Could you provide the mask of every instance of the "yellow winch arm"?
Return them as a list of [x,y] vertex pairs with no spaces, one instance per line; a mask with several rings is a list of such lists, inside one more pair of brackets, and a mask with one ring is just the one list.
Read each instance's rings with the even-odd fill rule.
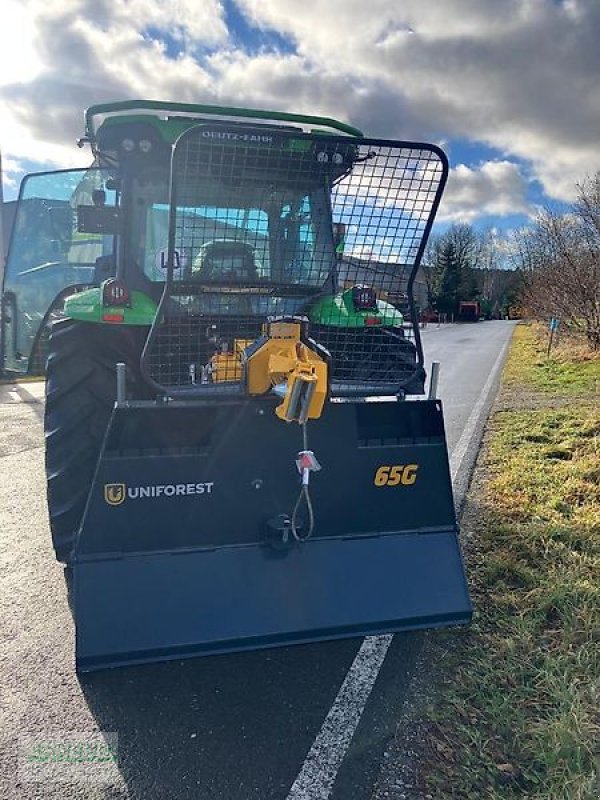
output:
[[304,422],[308,419],[315,419],[321,416],[327,395],[327,364],[323,358],[300,339],[301,328],[300,324],[288,323],[277,323],[268,327],[260,347],[250,350],[246,362],[246,376],[248,392],[252,395],[261,395],[272,389],[284,400],[275,410],[278,417],[286,421]]
[[283,402],[274,410],[279,418],[289,422],[294,421],[302,423],[309,419],[315,419],[320,417],[323,410],[327,392],[327,364],[323,361],[310,358],[306,361],[297,361],[291,370],[287,373],[285,383],[286,388]]

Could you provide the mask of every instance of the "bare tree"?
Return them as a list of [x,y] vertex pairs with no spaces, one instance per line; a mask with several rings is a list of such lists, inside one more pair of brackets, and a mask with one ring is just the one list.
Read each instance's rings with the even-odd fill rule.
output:
[[582,332],[593,349],[600,349],[600,173],[578,185],[578,198],[568,213],[560,214],[548,209],[540,214],[531,228],[520,232],[515,238],[513,257],[525,278],[525,298],[530,309],[539,318],[560,317],[562,322],[573,330]]

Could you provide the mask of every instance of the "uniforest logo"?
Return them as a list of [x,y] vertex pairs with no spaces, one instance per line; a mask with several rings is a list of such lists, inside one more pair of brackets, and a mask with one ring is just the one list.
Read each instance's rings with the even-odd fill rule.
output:
[[149,499],[163,497],[175,497],[211,494],[214,486],[214,482],[206,482],[202,483],[162,484],[129,487],[123,483],[104,484],[104,498],[106,503],[112,506],[117,506],[129,500]]

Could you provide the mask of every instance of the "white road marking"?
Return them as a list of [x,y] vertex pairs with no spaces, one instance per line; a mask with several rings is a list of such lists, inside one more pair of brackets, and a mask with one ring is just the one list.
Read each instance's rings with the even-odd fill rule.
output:
[[[359,722],[393,638],[391,634],[366,637],[352,663],[317,736],[307,755],[301,770],[290,789],[286,800],[328,800],[339,769],[358,726]],[[454,481],[464,460],[472,437],[476,431],[490,393],[510,342],[510,337],[502,348],[472,410],[459,440],[453,450],[450,460],[451,477]]]
[[393,637],[391,634],[371,636],[365,638],[347,673],[342,685],[308,754],[301,770],[289,792],[286,800],[327,800],[343,759],[353,737]]
[[480,421],[481,416],[489,395],[499,372],[502,366],[506,352],[510,343],[510,338],[505,343],[491,369],[487,379],[465,425],[462,433],[452,452],[449,460],[452,483],[456,480],[472,439]]

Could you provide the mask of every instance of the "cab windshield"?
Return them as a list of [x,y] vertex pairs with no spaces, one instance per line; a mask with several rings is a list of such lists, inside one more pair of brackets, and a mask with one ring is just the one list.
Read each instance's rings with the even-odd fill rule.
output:
[[[184,190],[185,202],[177,204],[174,210],[175,238],[174,263],[174,280],[196,281],[214,285],[231,283],[255,287],[288,285],[318,288],[324,284],[335,263],[335,256],[328,195],[323,187],[306,191],[253,184],[229,186],[215,182]],[[168,253],[169,219],[167,176],[142,176],[134,180],[133,190],[138,249],[136,258],[149,280],[165,281]]]

